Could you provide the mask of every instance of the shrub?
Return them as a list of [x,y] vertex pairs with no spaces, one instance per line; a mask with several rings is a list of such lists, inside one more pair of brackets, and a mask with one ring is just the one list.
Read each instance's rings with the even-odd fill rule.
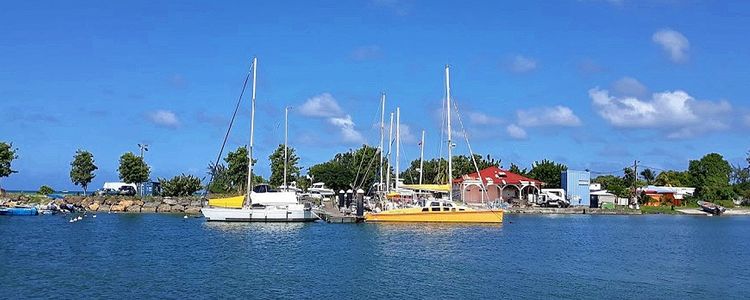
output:
[[162,194],[164,196],[189,196],[198,191],[202,188],[200,179],[195,176],[191,175],[182,174],[172,178],[168,180],[163,178],[158,179],[161,186]]
[[43,195],[48,195],[54,193],[54,189],[46,185],[44,185],[40,187],[37,193]]

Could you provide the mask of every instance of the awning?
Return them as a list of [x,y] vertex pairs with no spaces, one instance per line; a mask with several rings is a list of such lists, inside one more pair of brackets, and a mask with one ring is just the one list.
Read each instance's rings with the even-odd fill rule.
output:
[[450,190],[451,186],[447,184],[443,185],[437,184],[411,184],[407,185],[402,185],[398,186],[400,187],[412,190],[417,190],[435,192],[443,192],[448,193]]

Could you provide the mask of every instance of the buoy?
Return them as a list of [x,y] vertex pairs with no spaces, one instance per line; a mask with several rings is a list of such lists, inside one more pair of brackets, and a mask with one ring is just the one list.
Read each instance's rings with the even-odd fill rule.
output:
[[94,214],[93,217],[94,218],[98,217]]
[[77,220],[79,221],[83,219],[83,217],[82,216],[78,216]]
[[75,220],[71,219],[70,218],[69,223],[73,223],[74,221]]
[[189,217],[186,215],[182,218],[187,219]]

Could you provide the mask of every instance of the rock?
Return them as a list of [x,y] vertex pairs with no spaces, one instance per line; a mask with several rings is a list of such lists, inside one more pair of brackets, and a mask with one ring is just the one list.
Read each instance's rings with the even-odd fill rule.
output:
[[171,212],[183,212],[185,210],[183,206],[181,205],[175,205],[171,207]]
[[191,206],[195,206],[200,207],[201,205],[201,201],[199,200],[194,200],[192,201],[191,201],[189,205]]
[[185,213],[190,214],[200,214],[201,208],[200,206],[188,206],[184,211]]
[[159,206],[160,204],[160,202],[146,202],[143,204],[143,208],[147,208],[147,207],[151,208],[155,208]]
[[61,199],[56,199],[58,200],[54,200],[54,204],[58,206],[63,205],[61,204],[65,204],[65,201]]
[[125,206],[117,204],[118,205],[113,205],[110,207],[110,211],[113,212],[120,212],[125,211]]
[[93,203],[93,200],[89,198],[84,198],[80,203],[81,206],[83,207],[87,207]]
[[29,198],[28,197],[24,195],[20,195],[18,198],[18,202],[25,202],[29,200]]
[[187,199],[183,198],[185,199],[180,199],[178,202],[179,205],[186,206],[190,205],[191,202],[190,199]]
[[170,205],[174,205],[178,204],[178,201],[174,199],[170,198],[165,198],[163,201],[163,203]]
[[143,206],[140,212],[143,213],[155,213],[157,208],[156,206],[152,206],[146,207],[148,206]]
[[126,209],[127,212],[141,212],[141,206],[137,205],[130,205],[132,206],[128,206]]
[[145,204],[144,201],[140,200],[135,200],[132,205],[143,206]]
[[96,203],[95,203],[88,205],[87,208],[89,211],[96,211],[100,208],[100,204]]
[[134,201],[132,200],[122,200],[119,202],[119,206],[120,205],[127,208],[128,207],[133,205]]
[[104,199],[104,203],[108,205],[113,205],[118,203],[119,202],[117,198],[111,197],[107,197]]
[[168,204],[162,204],[157,207],[156,212],[161,212],[159,213],[166,212],[171,212],[172,206]]
[[4,204],[8,206],[8,207],[12,207],[18,205],[18,202],[14,201],[9,201]]
[[80,205],[83,199],[81,198],[83,197],[71,196],[67,196],[69,197],[65,197],[64,199],[67,203],[75,205]]

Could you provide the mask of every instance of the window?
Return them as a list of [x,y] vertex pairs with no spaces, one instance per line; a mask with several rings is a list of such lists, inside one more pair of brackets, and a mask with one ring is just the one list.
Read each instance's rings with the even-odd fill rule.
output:
[[430,206],[436,207],[434,206],[440,206],[439,202],[431,202]]
[[450,208],[448,207],[443,207],[443,209],[441,210],[446,211],[450,211]]
[[461,208],[460,207],[459,211],[465,211],[465,209]]
[[440,207],[432,207],[432,211],[440,211]]
[[429,210],[429,208],[426,207],[421,210],[424,212],[430,211]]

